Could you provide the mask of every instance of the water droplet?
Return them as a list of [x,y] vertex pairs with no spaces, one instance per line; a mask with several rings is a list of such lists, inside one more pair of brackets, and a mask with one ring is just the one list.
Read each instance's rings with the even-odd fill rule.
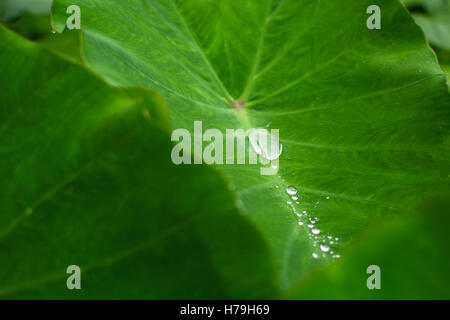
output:
[[296,204],[299,204],[301,202],[297,201],[296,200]]
[[307,211],[303,211],[302,210],[303,214],[307,214]]
[[328,236],[327,238],[331,240],[332,238],[332,236]]
[[296,195],[298,191],[294,186],[289,186],[286,190],[286,192],[290,195]]
[[320,256],[316,253],[312,253],[312,257],[315,259],[316,259]]
[[334,251],[329,251],[331,252],[329,253],[333,255],[334,253]]
[[329,200],[330,198],[330,196],[327,196],[326,199]]
[[287,202],[288,205],[292,205],[292,202],[290,201]]
[[337,259],[341,257],[339,254],[335,254],[337,255],[332,255],[334,256],[332,257]]
[[320,247],[321,251],[326,252],[327,252],[331,249],[330,248],[329,246],[325,244],[321,244]]
[[331,246],[333,243],[334,245],[334,241],[330,241]]
[[337,237],[336,236],[335,241],[338,241],[340,239]]
[[321,232],[318,228],[314,228],[313,230],[312,228],[312,233],[316,235],[320,233]]
[[303,222],[299,221],[298,224],[300,226],[304,225],[303,224]]
[[279,158],[282,152],[282,144],[279,143],[279,139],[276,137],[271,135],[267,129],[253,129],[249,134],[249,139],[253,149],[259,155],[266,159],[271,161],[275,160]]
[[311,228],[311,230],[314,226],[315,225],[309,224],[308,223],[308,228]]
[[298,196],[297,195],[293,195],[292,198],[294,200],[298,200]]

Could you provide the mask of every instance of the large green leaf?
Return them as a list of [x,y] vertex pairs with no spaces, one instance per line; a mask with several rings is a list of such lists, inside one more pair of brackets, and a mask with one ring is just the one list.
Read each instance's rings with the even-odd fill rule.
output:
[[[166,109],[161,99],[153,93],[139,89],[115,90],[78,65],[73,65],[0,27],[0,67],[2,71],[0,101],[0,298],[264,298],[277,296],[272,260],[264,240],[248,220],[235,207],[235,200],[221,176],[205,166],[177,167],[170,162],[171,142],[168,134]],[[66,286],[68,265],[79,265],[82,271],[81,290],[68,290]]]
[[[338,1],[278,0],[135,0],[125,1],[103,0],[56,0],[53,9],[53,28],[62,33],[67,17],[65,10],[69,4],[79,4],[82,14],[82,34],[81,51],[86,64],[112,84],[118,86],[140,86],[157,91],[168,101],[173,127],[192,129],[194,120],[203,120],[203,128],[231,129],[269,126],[279,130],[283,148],[278,176],[260,176],[258,167],[248,165],[218,166],[235,188],[242,208],[259,228],[274,254],[279,276],[278,282],[284,290],[300,281],[318,265],[334,256],[355,236],[385,217],[394,215],[435,193],[449,191],[448,170],[448,119],[450,102],[446,80],[422,34],[398,0],[381,1],[382,30],[370,30],[366,27],[367,9],[374,2],[367,0]],[[299,189],[299,203],[292,203],[285,191],[289,185]],[[319,243],[332,237],[331,254],[320,252]],[[316,226],[322,231],[316,237],[306,225],[315,217],[320,219]],[[305,210],[310,216],[296,217]],[[319,254],[319,259],[313,259],[312,253]]]

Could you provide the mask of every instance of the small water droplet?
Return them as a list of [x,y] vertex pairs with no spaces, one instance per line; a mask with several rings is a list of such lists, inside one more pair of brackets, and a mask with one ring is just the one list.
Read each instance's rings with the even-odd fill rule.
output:
[[337,237],[335,237],[335,241],[338,241],[340,239]]
[[298,224],[300,226],[304,225],[303,224],[303,222],[299,221]]
[[333,255],[333,258],[337,259],[341,257],[339,254],[335,254],[337,255]]
[[333,243],[334,245],[334,241],[330,241],[331,246]]
[[327,252],[331,249],[330,248],[329,246],[325,244],[321,244],[320,247],[321,251],[326,252]]
[[332,236],[328,236],[327,238],[331,240],[332,238]]
[[315,259],[316,259],[320,256],[316,253],[312,253],[312,257]]
[[290,195],[296,195],[298,191],[294,186],[289,186],[286,190],[286,192]]
[[308,228],[311,228],[311,230],[314,226],[315,225],[309,224],[308,223]]
[[316,235],[320,233],[321,232],[318,228],[314,228],[313,230],[312,228],[312,233]]
[[326,199],[329,200],[330,198],[330,196],[327,196]]
[[287,202],[288,205],[292,205],[292,202],[290,201]]
[[297,195],[293,195],[292,198],[294,200],[298,200],[298,196]]

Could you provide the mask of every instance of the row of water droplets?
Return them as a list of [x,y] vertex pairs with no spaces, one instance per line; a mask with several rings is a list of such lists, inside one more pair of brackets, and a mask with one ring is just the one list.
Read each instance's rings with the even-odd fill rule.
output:
[[[317,251],[312,253],[312,258],[317,259],[321,256],[325,259],[328,255],[335,259],[341,258],[333,249],[340,239],[331,235],[324,236],[322,232],[317,225],[319,218],[311,215],[305,210],[298,212],[296,205],[300,205],[300,201],[297,188],[293,186],[286,187],[286,193],[290,196],[290,200],[287,203],[293,210],[298,218],[298,224],[301,228],[306,225],[309,231],[308,235]],[[251,145],[256,153],[267,160],[275,160],[279,158],[283,149],[281,144],[278,144],[278,141],[274,141],[266,129],[257,129],[250,134],[249,138]],[[278,169],[278,164],[272,164],[273,169]],[[325,198],[329,200],[329,195]],[[270,127],[269,123],[266,128]]]
[[[340,258],[340,255],[336,253],[333,247],[337,245],[339,238],[331,235],[324,235],[322,231],[317,225],[320,220],[319,218],[312,215],[306,210],[298,211],[296,205],[300,205],[300,201],[297,188],[293,186],[286,187],[286,192],[291,199],[287,203],[293,210],[298,219],[298,225],[308,230],[308,237],[312,240],[313,246],[317,250],[312,253],[312,258],[317,259],[321,256],[325,258],[330,255],[334,260]],[[324,199],[328,200],[331,198],[328,196]],[[318,202],[316,202],[317,207]]]

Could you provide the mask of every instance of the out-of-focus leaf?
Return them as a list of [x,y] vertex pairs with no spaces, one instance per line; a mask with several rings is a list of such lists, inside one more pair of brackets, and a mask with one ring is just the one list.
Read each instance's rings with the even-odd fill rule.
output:
[[[0,27],[0,67],[2,71],[0,99],[0,298],[52,298],[56,299],[105,298],[264,298],[277,296],[272,258],[265,242],[249,221],[235,207],[235,200],[228,190],[223,178],[212,169],[204,166],[178,167],[170,162],[171,145],[167,125],[167,113],[160,97],[143,89],[114,90],[83,68],[68,62]],[[81,290],[67,290],[68,265],[78,265],[81,269]]]
[[16,32],[26,38],[39,43],[51,50],[60,54],[66,58],[73,61],[80,62],[79,48],[78,43],[78,31],[76,30],[65,32],[64,34],[52,33],[50,26],[50,15],[36,15],[25,12],[16,20],[5,24],[7,28]]
[[23,12],[27,12],[38,15],[42,15],[49,14],[51,6],[53,0],[1,0],[0,5],[0,21],[7,21],[17,17]]
[[[419,25],[423,28],[427,38],[431,44],[438,47],[446,50],[450,50],[450,14],[441,15],[435,17],[431,16],[427,16],[420,14],[415,14],[414,17]],[[450,13],[450,8],[448,12]]]
[[[203,129],[242,129],[265,127],[279,129],[283,146],[278,175],[261,177],[258,166],[244,165],[216,166],[235,187],[242,208],[254,222],[269,244],[275,258],[280,288],[289,289],[325,261],[331,261],[331,251],[338,252],[355,237],[371,225],[403,212],[430,195],[449,191],[448,124],[450,102],[446,80],[424,38],[422,33],[398,0],[387,0],[380,3],[382,14],[382,30],[367,30],[367,10],[373,0],[323,1],[295,0],[224,0],[218,1],[144,0],[115,1],[109,0],[56,0],[53,15],[53,28],[62,33],[67,18],[66,9],[69,4],[80,5],[82,18],[82,55],[88,66],[115,86],[140,86],[157,91],[168,100],[173,127],[192,130],[194,120],[203,120]],[[289,185],[299,189],[297,204],[285,191]],[[307,226],[315,216],[320,219],[315,226],[321,233],[315,236]],[[321,240],[331,245],[330,252],[320,252]]]
[[411,0],[407,1],[403,0],[406,6],[411,9],[418,7],[423,7],[424,12],[417,12],[413,11],[412,13],[416,21],[421,27],[423,29],[428,40],[432,45],[445,50],[450,50],[450,0]]

